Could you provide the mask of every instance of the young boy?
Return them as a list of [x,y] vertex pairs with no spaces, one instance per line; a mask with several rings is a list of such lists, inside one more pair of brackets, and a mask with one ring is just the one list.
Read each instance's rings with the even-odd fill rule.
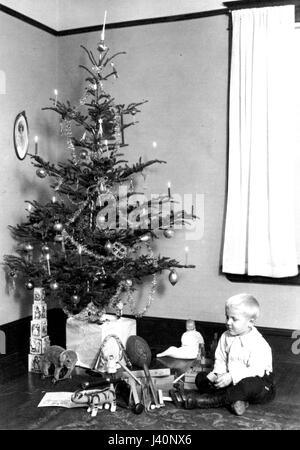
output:
[[197,375],[195,382],[199,392],[187,394],[185,402],[185,408],[205,408],[225,406],[230,406],[237,415],[243,415],[249,403],[265,403],[272,400],[275,396],[275,387],[273,382],[272,363],[272,352],[270,346],[253,325],[259,314],[259,304],[255,298],[248,294],[238,294],[228,299],[225,306],[227,331],[222,334],[215,352],[214,370],[208,374],[201,372]]

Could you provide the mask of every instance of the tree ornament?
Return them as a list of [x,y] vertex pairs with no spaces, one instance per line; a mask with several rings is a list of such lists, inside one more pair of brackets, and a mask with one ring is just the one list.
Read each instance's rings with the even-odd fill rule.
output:
[[165,229],[163,233],[165,237],[169,239],[173,237],[174,235],[174,230],[170,229]]
[[33,251],[33,246],[29,243],[28,243],[24,245],[24,249],[28,252],[29,252]]
[[53,290],[57,290],[59,287],[58,283],[56,282],[58,281],[53,280],[50,284],[50,289]]
[[101,267],[96,273],[94,279],[95,282],[99,281],[100,278],[104,278],[106,277],[106,273],[104,267]]
[[96,221],[96,225],[100,227],[101,229],[106,220],[105,216],[100,214],[97,214]]
[[74,305],[76,305],[80,302],[80,298],[77,294],[73,294],[71,297],[71,299]]
[[50,249],[48,245],[46,244],[44,244],[41,249],[44,255],[45,254],[46,254],[50,252]]
[[104,247],[107,252],[110,253],[112,250],[112,243],[109,241],[107,241]]
[[140,241],[144,242],[148,242],[150,239],[150,234],[148,233],[140,237]]
[[107,190],[105,185],[101,182],[99,186],[99,190],[100,194],[102,194],[106,192],[106,190]]
[[62,242],[64,238],[63,237],[63,236],[59,234],[55,236],[54,239],[55,242]]
[[84,150],[81,150],[80,155],[79,155],[81,159],[87,159],[87,158],[89,154],[87,150],[86,149],[82,149]]
[[53,229],[58,232],[62,231],[63,227],[63,224],[57,221],[53,226]]
[[41,178],[45,178],[47,175],[47,173],[45,169],[41,168],[40,168],[36,170],[36,175]]
[[26,289],[31,290],[34,288],[34,285],[32,281],[30,280],[28,280],[25,284]]
[[125,282],[128,287],[131,287],[133,283],[134,282],[130,279],[126,279]]
[[98,44],[97,49],[99,52],[104,52],[107,48],[104,42],[104,41],[101,40]]
[[178,277],[177,273],[173,268],[170,272],[169,276],[169,280],[170,282],[173,286],[177,283],[178,279]]
[[82,169],[82,173],[85,175],[89,175],[91,173],[92,169],[89,167],[85,167]]
[[127,253],[127,249],[124,245],[119,242],[114,242],[112,245],[112,252],[116,258],[121,259],[125,258],[125,257]]

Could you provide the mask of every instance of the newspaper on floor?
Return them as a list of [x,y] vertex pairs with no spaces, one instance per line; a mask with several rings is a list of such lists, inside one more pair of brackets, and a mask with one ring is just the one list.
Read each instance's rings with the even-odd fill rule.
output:
[[75,392],[49,392],[44,395],[44,396],[38,405],[38,407],[62,407],[69,408],[84,407],[88,406],[86,404],[74,403],[71,398],[74,393]]

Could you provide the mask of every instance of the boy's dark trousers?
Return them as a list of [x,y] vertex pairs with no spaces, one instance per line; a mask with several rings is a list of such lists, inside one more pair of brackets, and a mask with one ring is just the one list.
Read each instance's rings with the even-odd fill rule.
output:
[[207,374],[203,372],[199,372],[196,377],[195,382],[199,392],[199,394],[218,394],[219,397],[223,397],[224,404],[231,404],[239,400],[251,403],[266,403],[273,400],[276,394],[276,390],[272,373],[268,375],[266,374],[262,377],[257,376],[245,378],[243,379],[235,385],[232,384],[224,388],[217,389],[207,378]]

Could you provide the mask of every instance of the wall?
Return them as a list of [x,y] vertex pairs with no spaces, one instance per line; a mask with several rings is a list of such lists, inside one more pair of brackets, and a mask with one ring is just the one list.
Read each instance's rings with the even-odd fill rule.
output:
[[85,8],[82,9],[82,0],[58,0],[59,20],[59,29],[69,29],[102,24],[105,10],[107,11],[107,23],[112,23],[168,16],[200,12],[224,8],[223,2],[219,0],[150,0],[124,0],[120,1],[116,0],[85,0]]
[[58,26],[58,18],[59,0],[42,0],[44,1],[36,0],[1,0],[0,4],[5,6],[45,25],[56,30]]
[[[14,242],[11,238],[8,229],[8,225],[15,225],[25,218],[25,200],[40,200],[48,198],[48,182],[38,178],[28,156],[22,161],[18,160],[14,151],[13,138],[13,127],[15,118],[18,113],[25,110],[29,124],[29,137],[30,143],[29,152],[33,152],[34,142],[34,136],[38,134],[40,154],[47,159],[52,156],[56,157],[58,149],[56,134],[58,124],[51,113],[41,111],[41,107],[48,105],[48,100],[53,94],[53,89],[57,87],[57,42],[56,38],[31,26],[0,12],[0,38],[1,70],[5,73],[6,85],[4,93],[0,95],[0,152],[1,156],[0,173],[1,212],[0,217],[0,249],[1,261],[3,255],[12,252]],[[8,293],[3,270],[0,270],[0,324],[9,322],[31,314],[30,307],[32,293],[24,291],[17,298],[13,292]]]
[[[250,292],[260,300],[262,311],[259,326],[286,328],[299,328],[298,319],[300,311],[299,288],[290,286],[232,283],[219,273],[225,205],[227,149],[227,132],[228,42],[228,17],[224,15],[188,21],[132,27],[106,31],[106,41],[112,52],[127,51],[127,55],[121,55],[116,61],[119,77],[106,88],[120,104],[147,99],[148,103],[143,106],[142,112],[137,118],[139,124],[126,130],[126,141],[129,145],[126,151],[129,161],[134,161],[140,156],[146,159],[157,158],[168,161],[167,165],[153,166],[148,172],[146,184],[149,193],[166,192],[168,180],[172,182],[172,194],[197,193],[204,195],[204,214],[200,216],[204,224],[204,233],[201,239],[186,242],[184,233],[180,231],[169,241],[163,237],[156,244],[156,252],[185,262],[184,248],[187,244],[190,250],[188,263],[197,265],[195,269],[178,271],[180,281],[173,287],[168,280],[168,272],[163,273],[160,279],[159,288],[148,315],[172,318],[192,318],[202,321],[224,322],[224,299],[238,292]],[[94,50],[99,39],[99,32],[59,38],[61,85],[65,95],[78,99],[83,91],[82,72],[75,68],[86,60],[80,48],[81,43]],[[140,310],[146,305],[150,284],[143,287],[138,297]],[[158,143],[153,149],[152,142]]]
[[219,0],[146,0],[85,0],[83,9],[83,0],[78,0],[1,0],[1,4],[42,23],[56,30],[62,30],[99,25],[103,23],[104,16],[104,12],[107,11],[107,24],[134,20],[200,12],[220,9],[224,8],[223,2]]
[[[226,133],[228,66],[228,18],[224,15],[188,21],[107,30],[106,39],[112,52],[127,51],[115,61],[120,78],[111,81],[111,86],[106,89],[114,95],[119,104],[148,99],[137,119],[140,123],[126,131],[126,140],[129,145],[126,149],[129,161],[136,161],[137,157],[165,159],[169,164],[153,166],[148,172],[146,184],[149,193],[167,192],[167,182],[172,181],[172,194],[197,193],[204,195],[204,212],[200,218],[204,224],[204,233],[201,239],[186,242],[184,232],[179,231],[174,238],[168,240],[163,237],[156,243],[156,252],[179,260],[184,263],[184,246],[189,245],[189,262],[196,265],[195,269],[178,271],[180,281],[173,287],[168,280],[168,272],[161,275],[157,293],[148,314],[155,317],[188,318],[203,321],[223,322],[223,307],[225,298],[238,292],[250,292],[260,300],[263,309],[259,326],[297,329],[300,310],[298,287],[288,286],[231,283],[219,273],[223,233],[226,185],[227,139]],[[78,102],[82,94],[84,73],[77,66],[86,60],[80,44],[95,49],[100,33],[89,33],[58,38],[58,83],[55,74],[56,43],[55,38],[11,18],[0,16],[2,37],[0,45],[7,77],[7,94],[1,97],[1,152],[3,156],[0,181],[3,210],[1,216],[1,255],[11,251],[12,245],[6,226],[19,222],[24,213],[24,199],[40,197],[46,183],[36,178],[28,160],[20,162],[15,157],[12,144],[12,126],[16,113],[25,108],[30,119],[31,137],[38,133],[44,145],[43,152],[57,158],[59,135],[56,119],[49,113],[40,114],[40,108],[46,104],[56,86],[61,98]],[[1,296],[0,323],[12,321],[30,314],[29,304],[6,294],[4,280],[1,274]],[[150,287],[148,283],[139,294],[139,308],[145,307]],[[155,140],[157,147],[152,147]]]

